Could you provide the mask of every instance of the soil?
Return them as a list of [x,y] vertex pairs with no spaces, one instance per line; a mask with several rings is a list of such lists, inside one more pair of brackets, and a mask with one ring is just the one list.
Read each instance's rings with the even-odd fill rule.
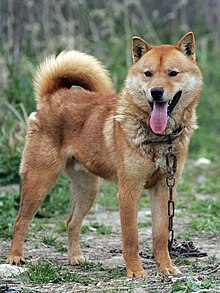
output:
[[[91,284],[85,285],[78,283],[60,283],[56,284],[52,283],[40,285],[36,285],[29,283],[24,284],[16,278],[12,278],[0,280],[0,292],[55,292],[168,292],[173,283],[185,278],[189,275],[190,265],[178,265],[184,275],[178,278],[161,276],[156,273],[156,266],[153,258],[142,258],[145,270],[149,273],[147,277],[138,279],[129,279],[125,276],[110,277],[110,271],[125,267],[121,251],[121,235],[119,215],[118,211],[106,211],[95,204],[91,211],[87,216],[83,224],[89,224],[95,221],[112,227],[113,233],[109,235],[100,235],[94,230],[81,235],[82,248],[87,260],[97,263],[101,262],[102,264],[99,268],[87,271],[81,269],[80,266],[75,267],[68,265],[67,252],[58,252],[54,247],[43,244],[42,240],[45,235],[55,236],[63,245],[67,245],[67,236],[65,232],[57,233],[57,222],[53,219],[49,219],[49,221],[41,231],[35,231],[35,222],[31,224],[25,244],[25,256],[28,263],[36,264],[42,262],[48,262],[55,265],[61,265],[71,271],[79,274],[92,280]],[[203,251],[208,253],[208,257],[194,258],[190,258],[190,262],[195,262],[197,266],[204,266],[210,256],[215,256],[220,259],[220,233],[210,238],[202,234],[201,237],[193,237],[193,243]],[[151,254],[148,249],[152,245],[151,234],[151,226],[139,228],[140,251],[150,256]],[[186,217],[178,217],[178,209],[175,217],[174,228],[183,240],[186,230],[186,224],[189,219]],[[1,258],[0,263],[4,263],[6,257],[9,249],[10,240],[2,240],[0,252]],[[220,269],[217,267],[210,270],[199,272],[195,272],[196,277],[201,279],[212,271],[217,274],[220,281]],[[142,223],[150,220],[150,211],[139,210],[138,221]],[[214,291],[201,291],[204,292],[220,292],[220,283]]]

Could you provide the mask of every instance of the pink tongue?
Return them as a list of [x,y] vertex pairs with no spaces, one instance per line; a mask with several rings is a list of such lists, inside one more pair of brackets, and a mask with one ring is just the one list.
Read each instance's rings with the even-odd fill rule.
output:
[[153,110],[151,114],[150,122],[150,126],[152,130],[155,134],[162,134],[166,128],[167,124],[167,111],[168,103],[164,102],[163,103],[155,102],[153,105]]

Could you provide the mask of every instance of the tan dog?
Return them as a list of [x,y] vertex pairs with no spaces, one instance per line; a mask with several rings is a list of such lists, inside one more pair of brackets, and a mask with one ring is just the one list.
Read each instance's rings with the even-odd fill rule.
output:
[[[139,254],[137,215],[139,198],[145,186],[150,189],[152,209],[153,251],[158,267],[158,271],[167,274],[178,274],[179,270],[172,264],[168,251],[168,220],[167,211],[168,189],[166,183],[165,154],[168,145],[162,143],[146,145],[144,142],[147,138],[156,139],[161,135],[172,134],[179,126],[184,126],[182,134],[173,142],[178,161],[176,180],[180,177],[187,154],[188,147],[191,136],[196,127],[196,116],[195,111],[202,84],[202,76],[195,62],[195,46],[193,33],[189,31],[175,46],[171,45],[151,46],[139,37],[133,37],[133,64],[129,70],[124,86],[120,94],[113,94],[112,84],[105,69],[95,58],[76,51],[65,52],[56,57],[48,58],[40,67],[35,78],[35,84],[38,106],[37,112],[31,114],[28,120],[28,131],[20,171],[23,181],[22,196],[19,214],[15,225],[14,236],[7,262],[12,263],[24,262],[23,247],[26,231],[37,210],[63,169],[70,178],[73,185],[73,206],[67,220],[68,234],[68,256],[70,264],[78,264],[85,260],[79,245],[80,229],[83,219],[95,200],[98,189],[98,177],[118,182],[118,196],[122,229],[123,253],[129,277],[140,277],[145,275]],[[74,84],[86,89],[70,88]]]

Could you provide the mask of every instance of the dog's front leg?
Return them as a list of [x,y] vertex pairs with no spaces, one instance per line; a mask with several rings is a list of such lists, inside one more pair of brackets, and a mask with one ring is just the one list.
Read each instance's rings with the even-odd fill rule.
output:
[[123,180],[119,182],[119,192],[118,197],[120,209],[120,215],[122,230],[123,255],[126,265],[128,277],[141,277],[147,274],[143,269],[141,260],[139,254],[138,231],[137,219],[139,199],[140,195],[136,188],[131,186],[131,180],[126,180],[124,177]]
[[[168,189],[166,183],[166,179],[162,177],[155,185],[151,190],[151,205],[152,221],[153,243],[153,254],[158,266],[158,271],[164,274],[169,275],[175,275],[182,273],[173,265],[169,255],[168,248],[168,238],[169,234],[168,229]],[[175,190],[173,190],[173,199],[175,196]]]

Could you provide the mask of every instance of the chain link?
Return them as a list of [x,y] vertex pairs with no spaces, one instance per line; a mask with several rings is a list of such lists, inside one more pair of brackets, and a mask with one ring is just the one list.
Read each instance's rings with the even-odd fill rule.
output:
[[[177,169],[177,158],[175,154],[174,155],[174,150],[172,142],[180,136],[184,130],[185,126],[183,125],[176,129],[175,129],[173,133],[169,135],[150,138],[146,138],[143,142],[144,145],[167,143],[168,147],[166,154],[165,152],[166,164],[166,172],[167,170],[166,182],[168,189],[169,194],[168,203],[168,229],[169,233],[168,242],[168,247],[170,255],[174,255],[178,256],[182,255],[187,257],[190,256],[196,256],[200,257],[203,256],[207,256],[207,253],[201,252],[194,246],[192,241],[179,243],[174,239],[173,220],[175,207],[173,197],[173,189],[175,186],[176,182],[175,178],[175,174]],[[145,128],[146,124],[141,123]],[[142,122],[144,121],[139,121]]]
[[173,199],[173,189],[175,185],[175,175],[177,168],[177,158],[175,154],[173,152],[173,146],[171,141],[166,152],[166,171],[167,169],[166,183],[169,191],[168,206],[168,218],[169,216],[168,224],[169,236],[168,243],[168,247],[170,253],[173,242],[174,238],[173,221],[175,207]]

